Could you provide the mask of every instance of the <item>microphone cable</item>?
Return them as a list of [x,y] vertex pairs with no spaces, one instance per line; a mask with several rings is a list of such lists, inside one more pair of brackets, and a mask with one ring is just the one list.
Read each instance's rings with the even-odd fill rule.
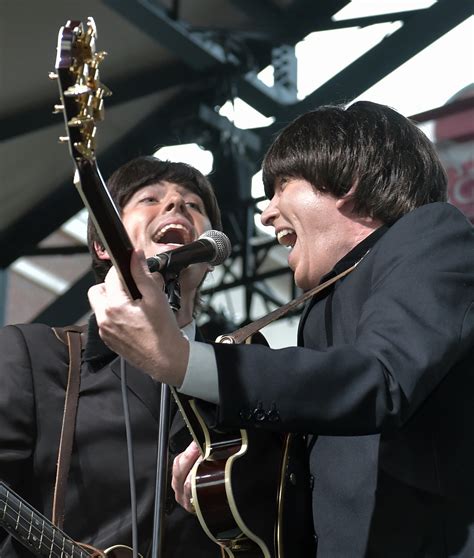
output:
[[127,455],[129,474],[130,496],[132,532],[132,554],[133,558],[138,558],[138,532],[137,509],[134,460],[133,443],[130,418],[128,398],[128,392],[126,380],[126,363],[124,358],[120,356],[120,366],[121,388],[125,427],[126,431],[127,451]]

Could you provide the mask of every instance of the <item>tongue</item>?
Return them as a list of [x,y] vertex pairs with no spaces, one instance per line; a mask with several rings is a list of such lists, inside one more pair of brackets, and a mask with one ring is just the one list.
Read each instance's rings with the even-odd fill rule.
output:
[[156,243],[156,245],[158,250],[157,254],[165,251],[172,250],[178,247],[183,246],[183,244],[179,243],[168,243],[158,242],[160,243]]
[[172,244],[183,245],[183,231],[171,229],[167,231],[160,237],[159,242],[161,244]]
[[280,239],[280,243],[285,246],[288,247],[294,246],[296,242],[297,236],[295,233],[289,233],[284,236]]

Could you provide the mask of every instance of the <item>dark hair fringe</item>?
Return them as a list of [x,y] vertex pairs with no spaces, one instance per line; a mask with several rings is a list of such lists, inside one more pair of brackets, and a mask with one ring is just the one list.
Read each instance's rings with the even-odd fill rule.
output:
[[266,194],[270,199],[273,195],[276,181],[282,178],[303,178],[312,184],[317,190],[327,192],[336,197],[343,197],[355,185],[355,191],[352,197],[355,211],[362,216],[371,216],[389,225],[408,212],[419,206],[436,201],[447,201],[447,176],[433,145],[415,124],[389,107],[368,101],[360,101],[346,108],[342,106],[322,106],[297,118],[282,131],[266,153],[263,163],[263,180]]

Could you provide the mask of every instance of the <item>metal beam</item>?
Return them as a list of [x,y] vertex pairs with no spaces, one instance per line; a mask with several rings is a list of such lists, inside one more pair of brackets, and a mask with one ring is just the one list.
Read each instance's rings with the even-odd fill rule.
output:
[[[73,185],[72,176],[61,184],[46,198],[39,202],[19,219],[2,232],[0,238],[0,266],[7,267],[16,259],[25,253],[30,253],[39,242],[55,231],[66,221],[84,207],[81,199]],[[199,91],[191,91],[177,96],[165,106],[161,106],[155,111],[148,115],[106,150],[98,155],[98,163],[103,175],[108,176],[119,166],[137,155],[145,153],[152,154],[161,140],[174,139],[173,143],[177,143],[176,132],[173,128],[173,114],[183,115],[183,106],[191,107],[193,103],[198,104],[207,101]]]
[[401,20],[407,22],[410,18],[420,14],[426,13],[429,8],[422,8],[424,9],[408,10],[400,12],[393,12],[385,14],[381,14],[348,19],[343,20],[331,21],[325,23],[317,24],[314,30],[319,31],[334,30],[353,27],[366,27],[372,25],[383,23],[387,23]]
[[290,106],[282,107],[276,112],[276,122],[269,127],[256,130],[259,135],[267,141],[282,127],[283,122],[287,122],[308,111],[325,104],[350,101],[361,94],[412,57],[453,28],[464,21],[471,13],[470,0],[440,0],[435,5],[411,18],[404,26],[366,53],[301,101]]
[[[178,61],[162,67],[158,67],[154,70],[139,71],[110,81],[104,80],[107,86],[114,94],[107,100],[107,108],[111,107],[161,91],[174,86],[185,85],[190,86],[206,77],[196,72],[184,63]],[[53,125],[57,124],[57,117],[52,115],[53,107],[58,101],[57,97],[51,96],[50,101],[40,102],[34,106],[6,116],[0,119],[0,142],[12,139],[15,137]],[[105,77],[103,72],[101,77]]]
[[95,282],[94,276],[92,271],[87,271],[68,291],[58,298],[50,305],[31,320],[33,323],[41,323],[53,326],[64,326],[75,323],[83,317],[88,312],[90,308],[87,296],[87,291]]
[[133,3],[128,0],[103,0],[110,8],[115,10],[136,25],[143,31],[176,54],[193,69],[201,72],[219,69],[221,73],[231,73],[243,92],[244,99],[256,109],[265,114],[270,114],[282,104],[292,103],[296,99],[282,88],[267,86],[257,78],[257,70],[245,73],[247,69],[239,59],[232,53],[226,52],[222,46],[204,37],[200,34],[191,32],[184,24],[171,19],[165,10],[150,0],[137,0]]
[[207,71],[219,64],[227,64],[238,65],[239,61],[235,57],[230,58],[222,47],[214,42],[206,40],[196,33],[191,33],[185,25],[171,18],[165,9],[151,0],[102,0],[109,8],[118,12],[148,35],[170,50],[197,71]]

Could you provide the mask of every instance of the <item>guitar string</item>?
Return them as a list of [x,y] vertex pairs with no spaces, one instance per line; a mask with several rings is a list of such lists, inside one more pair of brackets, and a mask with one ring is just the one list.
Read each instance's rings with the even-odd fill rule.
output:
[[[67,556],[71,558],[90,558],[92,555],[86,551],[77,543],[71,539],[61,531],[53,526],[45,525],[53,534],[50,540],[44,532],[44,525],[42,529],[32,524],[32,521],[23,516],[22,518],[27,525],[29,525],[28,536],[25,540],[18,532],[18,535],[22,541],[25,541],[34,548],[39,550],[43,546],[50,549],[50,556],[56,556],[60,558]],[[2,518],[6,517],[10,519],[15,523],[20,524],[22,529],[28,529],[19,523],[19,517],[15,510],[5,502],[6,504]],[[64,552],[64,542],[68,541],[71,545],[71,553]],[[33,529],[37,529],[33,536],[37,537],[37,541],[32,541],[28,539]],[[55,533],[60,534],[63,538],[63,544],[57,543]],[[5,522],[12,530],[19,530]],[[35,546],[35,542],[40,542],[40,547]],[[57,553],[53,552],[54,546],[58,549]],[[75,547],[81,554],[75,553]],[[13,514],[7,512],[11,510]]]

